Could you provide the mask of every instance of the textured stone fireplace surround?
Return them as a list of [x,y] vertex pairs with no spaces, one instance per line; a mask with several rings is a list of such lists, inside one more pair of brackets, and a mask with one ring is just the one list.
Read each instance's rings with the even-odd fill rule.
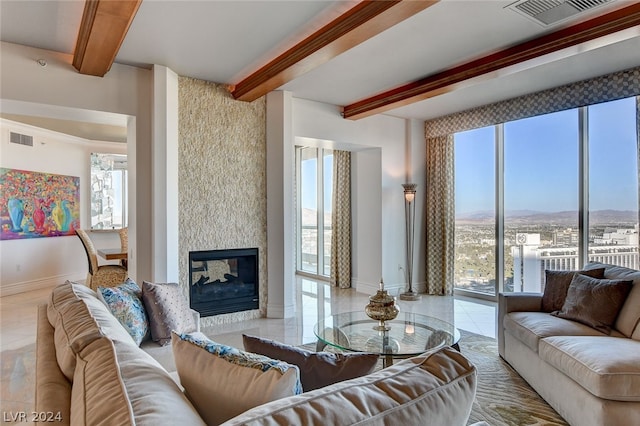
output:
[[179,280],[183,287],[184,294],[188,299],[188,251],[250,247],[259,247],[260,309],[202,318],[202,326],[240,321],[266,316],[267,294],[266,179],[266,103],[264,97],[251,103],[235,101],[223,86],[191,78],[179,77],[179,247]]

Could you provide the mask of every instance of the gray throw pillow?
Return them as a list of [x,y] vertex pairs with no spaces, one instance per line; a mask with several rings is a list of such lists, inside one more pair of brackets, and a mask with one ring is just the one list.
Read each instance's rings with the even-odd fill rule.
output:
[[342,354],[326,352],[315,352],[287,345],[271,340],[253,336],[243,335],[243,343],[246,351],[262,355],[298,366],[303,390],[305,392],[320,388],[331,384],[369,374],[375,369],[379,358],[377,354],[361,353],[352,353]]
[[598,269],[575,271],[551,270],[545,270],[545,286],[542,298],[542,312],[548,312],[559,311],[563,307],[569,287],[575,274],[580,274],[600,279],[604,278],[605,268],[598,268]]
[[611,334],[611,329],[633,285],[633,281],[619,280],[597,279],[576,273],[569,287],[566,299],[562,310],[550,313],[561,318],[577,321],[607,334]]
[[177,283],[151,283],[143,280],[142,291],[142,299],[147,313],[152,340],[164,346],[171,343],[171,332],[186,333],[196,331],[197,327],[186,299]]

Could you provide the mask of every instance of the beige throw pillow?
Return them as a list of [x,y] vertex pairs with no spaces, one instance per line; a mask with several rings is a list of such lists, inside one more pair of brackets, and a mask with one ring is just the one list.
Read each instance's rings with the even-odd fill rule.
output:
[[301,393],[300,374],[296,366],[262,356],[245,352],[231,347],[219,344],[209,339],[201,333],[180,334],[173,333],[172,338],[173,351],[179,378],[187,396],[206,423],[210,425],[217,425],[252,408],[271,401]]
[[561,310],[550,313],[561,318],[577,321],[609,335],[621,308],[632,287],[632,281],[620,280],[597,279],[576,273],[569,287],[566,300]]
[[142,293],[142,298],[148,318],[152,340],[163,346],[171,343],[171,332],[185,333],[195,331],[197,326],[193,317],[187,301],[182,292],[180,286],[176,283],[151,283],[143,280]]
[[296,365],[300,370],[302,387],[305,392],[316,389],[338,382],[362,376],[373,372],[378,362],[379,358],[378,354],[358,353],[350,353],[342,354],[326,352],[314,352],[290,346],[271,340],[253,336],[243,335],[243,342],[245,350]]

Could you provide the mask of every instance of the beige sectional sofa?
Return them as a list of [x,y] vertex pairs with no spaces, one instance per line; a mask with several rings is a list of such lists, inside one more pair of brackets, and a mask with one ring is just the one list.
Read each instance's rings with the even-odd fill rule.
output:
[[603,278],[633,280],[633,286],[616,318],[611,334],[606,334],[581,323],[558,317],[542,311],[542,294],[526,293],[504,293],[499,295],[498,326],[499,353],[563,418],[573,425],[603,425],[610,426],[640,424],[640,271],[622,267],[591,262],[583,270],[605,268]]
[[[39,307],[37,335],[36,382],[36,411],[55,414],[62,424],[85,425],[101,424],[108,425],[197,425],[205,423],[176,381],[177,374],[168,372],[150,353],[171,353],[171,346],[162,347],[163,351],[140,349],[92,289],[78,284],[67,283],[55,288],[48,303]],[[342,382],[309,392],[266,403],[229,420],[226,424],[284,425],[299,424],[399,424],[465,425],[469,417],[476,390],[476,369],[461,353],[449,348],[444,349],[400,362],[391,367],[357,379]],[[171,362],[162,362],[171,368]]]

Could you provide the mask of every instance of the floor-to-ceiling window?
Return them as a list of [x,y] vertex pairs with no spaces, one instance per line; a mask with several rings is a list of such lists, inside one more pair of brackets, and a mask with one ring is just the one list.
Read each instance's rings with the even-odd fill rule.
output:
[[638,176],[635,98],[627,98],[588,107],[589,151],[589,230],[588,234],[589,250],[589,260],[616,264],[633,268],[639,268],[638,259]]
[[638,268],[638,172],[635,97],[538,116],[455,134],[456,202],[456,289],[478,294],[493,295],[498,291],[542,291],[545,270],[578,269],[585,261],[596,261]]
[[494,127],[486,127],[456,134],[454,139],[455,147],[455,186],[456,190],[455,253],[455,288],[466,289],[489,295],[495,295],[496,274],[495,261],[496,244],[495,219],[495,168],[496,160],[494,149],[496,136]]
[[539,253],[541,249],[557,249],[561,251],[550,255],[561,259],[560,263],[551,265],[544,269],[576,269],[577,253],[565,253],[563,248],[577,247],[578,205],[579,122],[577,109],[573,109],[515,121],[504,124],[504,275],[504,291],[539,291],[544,275]]
[[315,275],[330,276],[331,234],[332,230],[331,221],[333,181],[333,155],[331,150],[312,147],[299,147],[296,151],[297,175],[297,221],[298,225],[297,234],[297,270],[303,272]]

